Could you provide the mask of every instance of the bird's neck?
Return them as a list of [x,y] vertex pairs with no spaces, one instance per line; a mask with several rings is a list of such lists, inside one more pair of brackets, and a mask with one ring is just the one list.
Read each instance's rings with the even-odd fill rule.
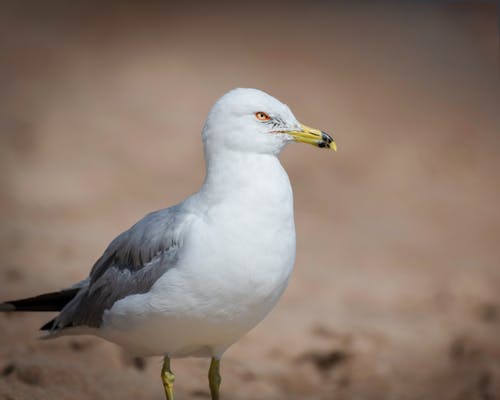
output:
[[264,197],[271,201],[275,199],[280,202],[282,197],[291,197],[291,189],[289,179],[278,158],[272,154],[248,153],[233,151],[225,151],[224,153],[214,154],[209,158],[207,156],[206,169],[206,177],[201,191],[212,200],[217,201],[236,196]]

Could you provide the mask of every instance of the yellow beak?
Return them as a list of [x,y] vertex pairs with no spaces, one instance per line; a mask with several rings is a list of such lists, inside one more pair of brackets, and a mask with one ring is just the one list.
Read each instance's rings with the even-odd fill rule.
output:
[[324,132],[318,129],[312,128],[305,125],[301,124],[301,130],[291,131],[287,131],[283,132],[293,137],[296,142],[301,142],[306,143],[322,148],[332,149],[333,151],[337,151],[337,146],[335,142],[331,136]]

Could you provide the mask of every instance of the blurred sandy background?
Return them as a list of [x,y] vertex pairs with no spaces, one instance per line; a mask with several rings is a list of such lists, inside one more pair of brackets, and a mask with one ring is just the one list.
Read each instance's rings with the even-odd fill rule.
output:
[[[301,145],[290,146],[281,157],[295,190],[298,249],[297,267],[285,296],[268,318],[226,354],[223,365],[223,398],[239,400],[270,399],[471,399],[500,399],[500,86],[498,74],[498,11],[495,3],[372,2],[343,4],[312,1],[283,5],[254,2],[238,6],[231,3],[89,2],[2,2],[0,14],[0,165],[1,171],[0,300],[53,291],[83,279],[111,239],[149,211],[171,205],[197,190],[204,177],[200,131],[209,108],[220,95],[236,86],[262,88],[288,104],[302,122],[333,132],[340,148],[337,154]],[[0,399],[163,399],[158,359],[132,360],[114,345],[92,338],[66,338],[55,341],[37,341],[37,329],[51,314],[0,315]],[[206,360],[175,360],[177,399],[207,399]]]

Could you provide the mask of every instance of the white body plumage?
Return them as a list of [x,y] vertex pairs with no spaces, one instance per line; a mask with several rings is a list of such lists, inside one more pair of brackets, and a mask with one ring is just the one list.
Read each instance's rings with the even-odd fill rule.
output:
[[[177,212],[185,216],[177,228],[181,243],[175,268],[170,269],[156,282],[148,293],[131,295],[116,302],[110,310],[105,311],[102,325],[97,333],[137,354],[152,355],[219,357],[231,345],[261,321],[275,305],[287,285],[295,260],[295,234],[293,212],[293,197],[289,179],[276,156],[285,143],[281,141],[271,141],[272,151],[262,153],[221,147],[207,157],[207,177],[200,191],[181,203]],[[211,128],[207,121],[205,132]]]

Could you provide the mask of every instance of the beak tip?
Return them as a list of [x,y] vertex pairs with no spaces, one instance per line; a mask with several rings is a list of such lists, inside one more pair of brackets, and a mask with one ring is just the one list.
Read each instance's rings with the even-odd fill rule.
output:
[[310,144],[320,148],[330,149],[336,152],[337,150],[337,144],[329,134],[321,130],[309,127],[305,125],[301,124],[301,130],[293,131],[287,131],[287,133],[291,135],[296,142],[302,142]]
[[331,149],[336,152],[337,150],[337,145],[336,143],[330,135],[323,131],[321,131],[322,138],[324,145],[324,147]]

